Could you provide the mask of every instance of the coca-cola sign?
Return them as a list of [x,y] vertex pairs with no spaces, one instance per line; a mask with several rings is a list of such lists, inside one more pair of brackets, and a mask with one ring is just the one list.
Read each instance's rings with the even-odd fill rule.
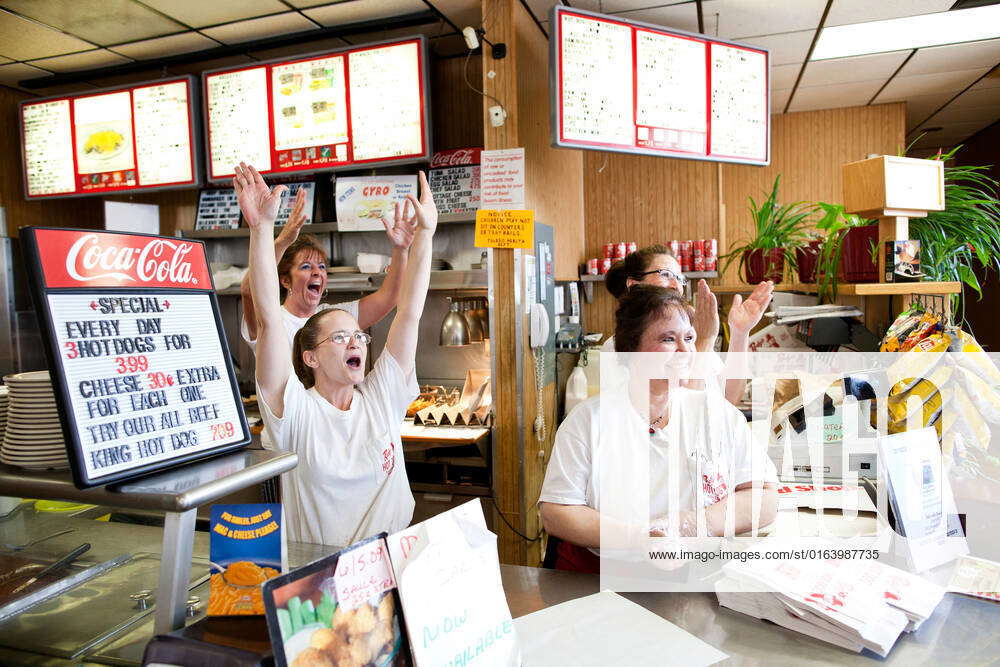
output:
[[41,229],[36,232],[41,263],[46,287],[51,288],[82,287],[120,287],[213,289],[202,243],[174,238],[76,230]]
[[431,169],[462,166],[476,165],[480,164],[480,156],[481,148],[466,148],[435,152],[429,166]]

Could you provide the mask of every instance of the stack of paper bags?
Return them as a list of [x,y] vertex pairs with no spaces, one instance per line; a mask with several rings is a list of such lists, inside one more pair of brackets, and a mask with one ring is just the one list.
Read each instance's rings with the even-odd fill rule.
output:
[[901,633],[916,630],[933,612],[945,593],[945,589],[904,571],[869,560],[748,560],[745,564],[734,560],[723,567],[724,577],[715,584],[720,605],[785,627],[856,652],[866,648],[885,658]]

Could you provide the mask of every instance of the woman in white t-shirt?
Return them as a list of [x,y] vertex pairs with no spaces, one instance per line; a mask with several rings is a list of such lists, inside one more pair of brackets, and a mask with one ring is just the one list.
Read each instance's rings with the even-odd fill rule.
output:
[[[643,461],[627,461],[625,467],[615,464],[629,454],[628,438],[649,432],[649,535],[668,535],[669,513],[676,510],[679,536],[697,536],[697,511],[703,507],[707,535],[720,536],[726,533],[728,495],[734,494],[733,533],[744,533],[752,527],[751,488],[757,485],[762,491],[758,525],[769,525],[776,512],[775,469],[765,453],[755,449],[745,417],[718,392],[686,389],[665,379],[649,380],[648,424],[632,404],[628,389],[609,390],[602,399],[613,404],[615,417],[611,424],[601,424],[602,395],[590,398],[572,410],[558,429],[539,500],[542,520],[547,532],[561,539],[557,568],[597,571],[596,550],[600,545],[602,501],[602,475],[612,475],[614,470],[646,471]],[[693,310],[676,291],[656,286],[639,285],[624,294],[616,312],[616,352],[661,352],[657,360],[666,359],[678,378],[691,366],[697,338],[692,322]],[[623,478],[628,486],[639,482],[627,474]],[[615,451],[601,451],[601,446],[619,448]],[[605,403],[604,415],[613,414]],[[632,373],[650,372],[634,367]]]
[[361,330],[355,316],[335,307],[312,315],[296,334],[292,350],[288,345],[279,299],[278,276],[273,247],[273,224],[284,185],[269,189],[255,169],[240,164],[233,182],[250,229],[250,272],[258,326],[256,379],[258,400],[275,448],[297,453],[300,464],[283,478],[282,494],[290,540],[345,546],[381,531],[395,532],[410,524],[414,505],[402,458],[400,428],[407,407],[418,394],[414,366],[419,321],[429,285],[432,237],[437,223],[437,211],[424,174],[420,173],[420,199],[410,195],[404,211],[397,205],[393,225],[404,228],[413,236],[399,300],[383,351],[366,377],[364,373],[369,336]]
[[[305,190],[300,187],[287,222],[274,241],[274,246],[280,285],[286,290],[281,312],[290,347],[295,334],[310,316],[321,310],[336,307],[349,312],[359,323],[361,329],[366,329],[381,320],[395,307],[401,286],[401,278],[406,269],[407,252],[413,238],[412,233],[404,227],[391,226],[383,219],[392,249],[391,265],[379,290],[358,300],[336,304],[322,303],[327,287],[327,253],[315,238],[309,235],[300,237],[299,233],[305,221],[304,208],[306,201]],[[250,271],[241,282],[241,302],[243,315],[241,321],[241,335],[250,347],[256,352],[257,326]]]

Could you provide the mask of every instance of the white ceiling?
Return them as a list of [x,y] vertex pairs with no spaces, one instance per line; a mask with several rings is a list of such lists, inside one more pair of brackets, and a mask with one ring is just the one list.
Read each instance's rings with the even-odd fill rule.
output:
[[[149,79],[165,72],[156,59],[305,31],[434,10],[448,18],[412,28],[379,31],[345,38],[326,37],[289,46],[252,50],[208,61],[167,67],[166,74],[197,73],[206,69],[321,50],[419,32],[429,36],[432,50],[440,56],[464,53],[464,43],[453,26],[480,25],[480,0],[159,0],[0,0],[0,84],[18,88],[23,80],[151,60],[150,70],[118,76],[113,75],[30,91],[46,95]],[[922,136],[915,148],[930,149],[960,142],[1000,118],[1000,75],[984,76],[1000,64],[1000,39],[828,61],[805,63],[828,0],[701,0],[705,34],[766,47],[772,51],[772,111],[779,113],[898,101],[907,102],[907,129],[912,140],[928,128],[942,128]],[[696,0],[568,0],[575,7],[694,32],[699,29]],[[948,11],[955,0],[833,0],[825,24],[831,26]],[[524,0],[545,31],[556,0]]]

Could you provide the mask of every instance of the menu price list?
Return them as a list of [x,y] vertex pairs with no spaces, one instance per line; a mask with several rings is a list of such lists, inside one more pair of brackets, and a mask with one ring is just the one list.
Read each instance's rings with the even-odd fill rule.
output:
[[216,328],[203,326],[206,316],[213,317],[212,303],[208,294],[132,295],[51,294],[47,296],[57,338],[60,362],[76,421],[76,435],[87,476],[94,479],[244,440],[241,416],[228,376],[224,351]]
[[559,90],[559,139],[567,145],[589,145],[641,149],[649,152],[766,162],[768,157],[767,57],[766,52],[642,27],[607,18],[581,15],[557,9],[560,29],[558,44]]
[[189,80],[170,82],[71,98],[22,105],[22,120],[26,188],[28,197],[60,194],[75,194],[192,183],[196,182],[193,154]]

